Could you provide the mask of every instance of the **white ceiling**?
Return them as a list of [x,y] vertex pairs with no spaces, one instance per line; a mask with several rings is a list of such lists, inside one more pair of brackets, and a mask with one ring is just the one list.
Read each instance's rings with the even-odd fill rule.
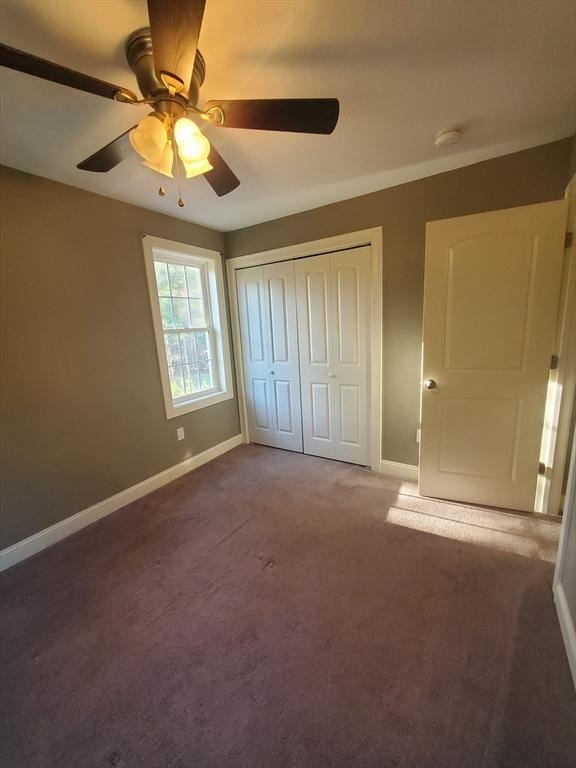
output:
[[[201,98],[338,97],[342,112],[335,132],[331,137],[211,128],[206,132],[241,180],[241,186],[227,197],[217,198],[203,178],[189,180],[184,186],[185,209],[176,207],[177,193],[169,184],[166,198],[157,197],[158,177],[132,157],[105,175],[76,170],[75,165],[139,120],[147,108],[123,105],[2,68],[0,72],[0,161],[9,166],[226,231],[353,196],[571,135],[576,128],[576,3],[569,0],[233,0],[208,0],[200,42],[208,71]],[[5,43],[136,91],[136,82],[124,58],[124,40],[134,29],[147,25],[146,0],[0,0],[0,38]],[[433,145],[436,131],[458,125],[464,131],[462,144],[441,153]]]

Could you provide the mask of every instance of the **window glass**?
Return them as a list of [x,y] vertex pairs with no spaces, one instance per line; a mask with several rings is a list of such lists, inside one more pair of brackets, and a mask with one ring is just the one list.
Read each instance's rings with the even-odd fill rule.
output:
[[214,332],[208,321],[210,314],[208,310],[209,296],[205,295],[206,276],[203,267],[155,260],[154,267],[172,397],[175,402],[189,395],[200,394],[214,390],[216,386],[214,362],[211,353],[214,348],[211,338]]

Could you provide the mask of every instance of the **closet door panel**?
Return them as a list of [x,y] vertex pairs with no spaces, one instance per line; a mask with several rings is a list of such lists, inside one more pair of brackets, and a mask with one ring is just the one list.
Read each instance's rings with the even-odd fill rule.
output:
[[333,380],[330,374],[331,352],[331,287],[330,254],[298,259],[295,263],[298,322],[298,335],[300,355],[300,371],[304,452],[329,458],[334,458],[333,396],[334,392]]
[[273,408],[272,403],[273,394],[270,385],[269,328],[266,291],[262,267],[254,267],[240,270],[236,273],[241,335],[243,364],[248,420],[249,439],[253,442],[271,446],[275,445]]
[[370,260],[370,248],[366,246],[331,254],[333,345],[333,362],[331,369],[335,391],[333,399],[333,410],[335,457],[345,461],[366,465],[370,463],[369,450],[369,362]]
[[290,358],[288,346],[288,325],[287,288],[285,276],[271,274],[267,277],[268,283],[270,310],[271,332],[271,358],[273,363],[290,363]]
[[270,378],[274,401],[274,415],[275,447],[302,452],[303,448],[300,396],[299,356],[297,339],[296,302],[294,267],[292,260],[264,266],[263,271],[268,306],[270,349]]
[[339,390],[340,402],[339,406],[340,426],[340,439],[342,443],[354,446],[359,446],[360,442],[361,407],[360,402],[360,387],[353,385],[340,385]]
[[301,259],[296,262],[296,276],[304,446],[305,452],[334,459],[365,465],[369,464],[369,442],[368,419],[369,397],[369,371],[370,251],[368,246]]
[[266,431],[271,433],[273,428],[269,398],[269,385],[267,380],[253,377],[251,382],[252,388],[252,396],[251,400],[252,404],[254,425],[257,429]]
[[310,426],[312,437],[317,440],[321,440],[330,441],[332,433],[331,424],[331,409],[330,387],[328,384],[316,383],[312,382],[310,387],[311,397],[311,411],[312,417]]

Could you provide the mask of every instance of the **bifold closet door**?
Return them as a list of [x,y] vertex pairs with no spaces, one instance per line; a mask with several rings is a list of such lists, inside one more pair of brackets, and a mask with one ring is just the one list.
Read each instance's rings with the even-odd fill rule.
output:
[[239,307],[245,388],[248,416],[249,437],[252,442],[302,452],[302,434],[294,272],[294,262],[288,261],[279,263],[237,270],[237,287]]
[[369,382],[370,248],[366,246],[297,260],[295,264],[304,452],[325,457],[363,465],[370,464],[368,415],[370,398]]

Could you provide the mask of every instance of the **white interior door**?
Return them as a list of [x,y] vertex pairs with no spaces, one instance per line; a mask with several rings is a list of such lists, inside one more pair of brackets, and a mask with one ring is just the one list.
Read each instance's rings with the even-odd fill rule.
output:
[[368,423],[370,398],[369,375],[370,248],[366,246],[328,254],[300,259],[295,263],[300,361],[301,392],[304,452],[315,455],[365,465],[370,464]]
[[559,201],[429,223],[427,227],[424,314],[422,419],[420,455],[420,494],[522,510],[533,510],[534,506],[547,385],[560,289],[566,216],[566,201]]
[[302,437],[295,292],[294,281],[294,265],[292,261],[237,270],[237,284],[249,433],[250,440],[257,443],[302,452]]

